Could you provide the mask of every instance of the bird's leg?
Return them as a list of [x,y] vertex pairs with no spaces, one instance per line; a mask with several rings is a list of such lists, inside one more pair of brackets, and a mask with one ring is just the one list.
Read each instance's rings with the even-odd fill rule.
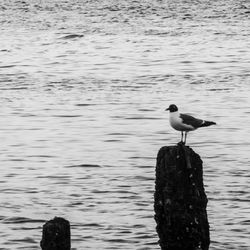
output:
[[185,132],[184,136],[185,134],[184,143],[185,144],[186,144],[187,132]]

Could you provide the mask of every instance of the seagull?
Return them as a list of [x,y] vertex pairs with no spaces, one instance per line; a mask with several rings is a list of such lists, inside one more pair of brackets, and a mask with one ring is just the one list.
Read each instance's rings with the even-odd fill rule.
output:
[[[186,143],[187,133],[190,131],[196,130],[197,128],[210,126],[211,125],[216,125],[216,123],[211,121],[208,121],[200,119],[194,118],[194,117],[187,114],[182,114],[178,112],[178,108],[175,104],[171,104],[166,110],[166,111],[170,111],[170,118],[169,116],[170,125],[176,130],[181,131],[181,142],[185,144]],[[183,132],[184,134],[184,141],[183,138]]]

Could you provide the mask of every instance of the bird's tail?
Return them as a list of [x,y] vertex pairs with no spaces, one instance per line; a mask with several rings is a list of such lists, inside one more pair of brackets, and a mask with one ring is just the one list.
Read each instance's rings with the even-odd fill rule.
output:
[[213,125],[216,125],[216,123],[211,121],[203,121],[203,123],[199,126],[201,127],[205,127]]

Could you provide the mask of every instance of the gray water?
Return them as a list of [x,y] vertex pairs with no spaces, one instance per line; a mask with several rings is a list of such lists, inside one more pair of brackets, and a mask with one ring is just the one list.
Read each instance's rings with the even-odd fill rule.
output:
[[43,222],[60,215],[71,221],[72,249],[85,249],[154,250],[159,249],[154,219],[153,201],[156,155],[161,146],[176,144],[180,139],[180,134],[170,128],[165,108],[172,103],[178,104],[180,111],[218,122],[217,126],[201,129],[189,134],[188,143],[203,159],[205,189],[208,197],[208,218],[210,223],[211,243],[210,250],[250,250],[250,181],[249,166],[250,102],[249,98],[250,82],[250,2],[246,0],[193,1],[189,0],[111,0],[107,1],[33,0],[20,1],[10,0],[0,0],[0,141],[1,176],[0,183],[0,249],[39,249]]

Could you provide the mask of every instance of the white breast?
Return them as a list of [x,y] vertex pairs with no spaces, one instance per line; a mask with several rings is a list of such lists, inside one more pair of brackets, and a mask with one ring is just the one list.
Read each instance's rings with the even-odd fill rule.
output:
[[195,129],[190,125],[184,124],[182,121],[182,120],[179,115],[179,112],[170,112],[170,116],[169,118],[170,124],[175,130],[182,131],[191,131]]

